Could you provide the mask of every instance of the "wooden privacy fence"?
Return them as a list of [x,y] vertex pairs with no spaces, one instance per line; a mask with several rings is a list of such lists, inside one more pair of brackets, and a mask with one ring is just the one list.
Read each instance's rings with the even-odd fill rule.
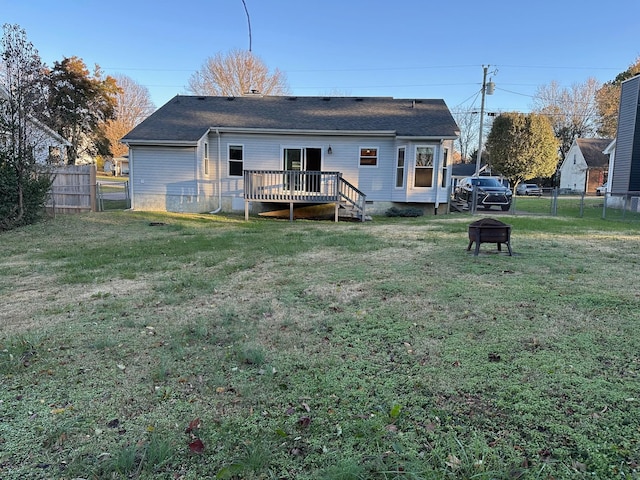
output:
[[95,165],[69,165],[52,168],[52,173],[54,177],[52,186],[50,191],[49,200],[46,207],[51,213],[76,213],[94,211],[96,210],[96,169]]

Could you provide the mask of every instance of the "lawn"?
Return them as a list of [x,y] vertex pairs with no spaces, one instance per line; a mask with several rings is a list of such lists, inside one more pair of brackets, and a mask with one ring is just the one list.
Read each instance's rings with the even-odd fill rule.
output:
[[640,474],[640,353],[639,306],[640,224],[591,218],[498,216],[512,226],[513,258],[484,243],[478,258],[466,252],[468,215],[409,218],[376,218],[369,223],[293,222],[231,216],[154,214],[125,211],[112,212],[64,216],[0,235],[0,387],[0,477],[4,479],[191,479],[214,478],[273,479],[517,479],[638,478]]

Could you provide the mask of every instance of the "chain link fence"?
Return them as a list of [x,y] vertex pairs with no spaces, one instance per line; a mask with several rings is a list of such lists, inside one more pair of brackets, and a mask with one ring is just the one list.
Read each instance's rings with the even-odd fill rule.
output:
[[631,194],[619,194],[615,195],[608,193],[601,195],[565,192],[557,189],[543,189],[542,195],[536,196],[513,195],[509,209],[504,211],[498,206],[493,206],[488,209],[477,205],[475,193],[469,202],[461,204],[452,199],[450,211],[470,212],[472,215],[493,212],[503,215],[542,215],[562,217],[587,218],[623,221],[640,222],[640,196]]

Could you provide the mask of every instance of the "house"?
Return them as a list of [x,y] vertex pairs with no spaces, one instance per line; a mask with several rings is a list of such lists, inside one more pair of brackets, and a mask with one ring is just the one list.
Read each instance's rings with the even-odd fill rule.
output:
[[[622,83],[619,109],[618,126],[613,156],[613,169],[611,173],[609,192],[613,195],[622,195],[634,198],[640,197],[640,74]],[[637,210],[638,200],[635,200]]]
[[[452,174],[451,186],[452,192],[460,180],[467,177],[475,176],[476,172],[477,166],[475,162],[471,163],[459,163],[453,164],[451,168]],[[479,170],[479,175],[490,175],[491,171],[490,167],[485,163],[483,163]]]
[[605,182],[608,173],[609,157],[603,152],[611,142],[611,138],[577,138],[573,142],[559,169],[560,173],[560,189],[573,192],[595,193],[597,188]]
[[616,139],[613,139],[609,145],[603,151],[604,154],[608,156],[609,160],[608,167],[608,173],[606,182],[604,182],[605,192],[611,192],[611,187],[612,173],[614,172],[614,168],[616,145]]
[[127,176],[129,172],[129,164],[128,155],[123,157],[116,157],[110,158],[105,160],[103,170],[107,174],[115,176]]
[[357,213],[382,213],[392,206],[410,205],[433,213],[449,204],[447,194],[451,179],[450,164],[458,128],[445,102],[438,99],[396,99],[388,97],[306,97],[249,95],[240,97],[176,96],[121,139],[129,148],[129,168],[132,208],[136,210],[156,210],[176,212],[245,211],[245,215],[288,205],[292,211],[294,205],[333,203],[356,209]]
[[[52,129],[33,117],[26,117],[25,126],[25,133],[27,137],[27,142],[31,146],[36,163],[63,164],[65,163],[67,147],[71,145],[69,142]],[[0,86],[0,101],[6,101],[10,99],[10,95],[4,86]],[[5,142],[5,134],[0,130],[0,142]]]

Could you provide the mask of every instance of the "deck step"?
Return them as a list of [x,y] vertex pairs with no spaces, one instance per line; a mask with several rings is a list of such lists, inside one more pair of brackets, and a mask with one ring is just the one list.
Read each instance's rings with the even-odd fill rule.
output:
[[[356,220],[362,220],[362,215],[360,211],[352,205],[341,201],[338,214],[339,218],[343,219]],[[372,217],[368,215],[365,215],[364,220],[367,221],[371,221]]]

